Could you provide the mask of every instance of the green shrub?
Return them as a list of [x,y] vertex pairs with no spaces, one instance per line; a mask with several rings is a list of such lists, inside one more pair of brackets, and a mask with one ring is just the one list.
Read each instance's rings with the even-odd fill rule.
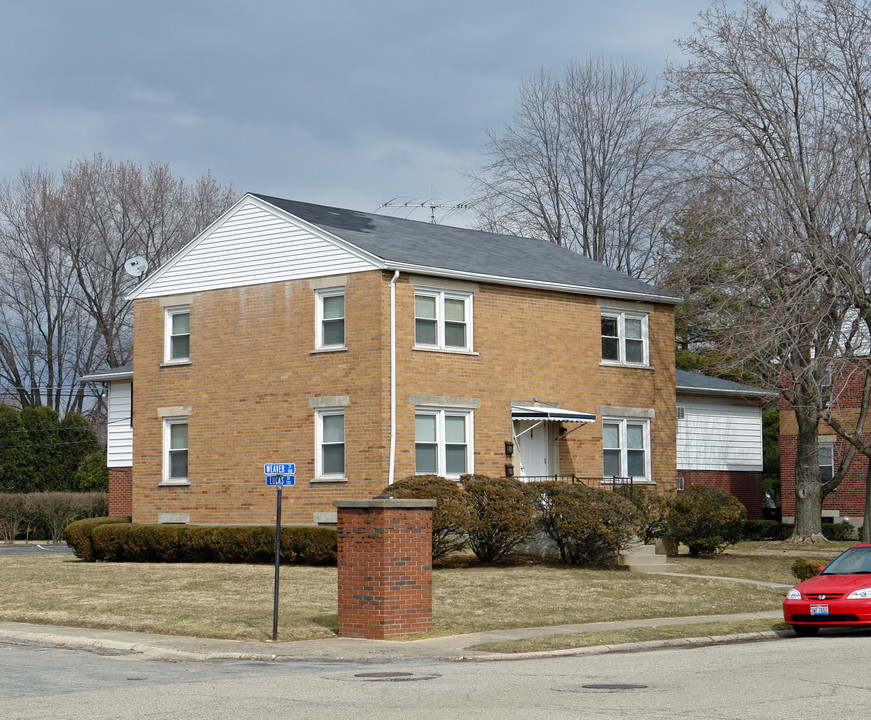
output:
[[108,468],[106,462],[106,450],[97,450],[83,457],[77,470],[73,473],[72,482],[73,490],[77,492],[108,492]]
[[[114,522],[112,518],[104,518],[102,523],[72,524],[67,530],[67,535],[74,534],[74,541],[68,540],[78,556],[88,560],[98,560],[132,562],[171,562],[260,563],[275,562],[275,529],[270,526],[214,526],[125,524]],[[280,561],[285,564],[331,565],[337,562],[337,530],[332,527],[293,526],[281,528]]]
[[531,498],[536,512],[536,521],[547,536],[556,544],[563,562],[586,566],[608,567],[616,565],[623,547],[634,537],[639,525],[640,513],[629,500],[613,492],[555,481],[528,483],[524,488]]
[[469,511],[466,527],[470,547],[480,562],[495,563],[510,553],[525,539],[530,527],[533,509],[531,501],[518,480],[511,478],[494,479],[481,475],[463,475],[460,481],[467,494]]
[[794,529],[794,525],[779,522],[774,520],[746,520],[742,532],[742,539],[749,541],[761,541],[770,540],[775,541],[784,540],[790,537]]
[[465,494],[458,483],[435,475],[408,476],[384,489],[398,499],[434,499],[437,503],[432,512],[432,556],[433,560],[445,557],[464,548],[467,541],[464,528],[468,523],[470,516]]
[[803,558],[798,558],[792,563],[791,570],[794,577],[800,581],[804,581],[819,574],[820,561]]
[[829,541],[848,541],[857,539],[856,527],[849,523],[827,524],[822,525],[823,534]]
[[93,517],[72,522],[65,528],[64,535],[67,543],[73,550],[76,556],[88,561],[103,559],[96,556],[91,541],[92,530],[96,527],[103,524],[124,523],[130,523],[131,517],[113,516],[111,517]]
[[746,518],[746,510],[739,500],[730,494],[720,489],[698,484],[688,485],[685,491],[674,495],[669,499],[664,539],[675,544],[682,543],[688,546],[690,555],[715,554],[722,552],[726,547],[740,540]]
[[637,532],[646,544],[664,536],[668,509],[668,496],[654,489],[642,487],[634,487],[630,499],[637,509],[639,526]]

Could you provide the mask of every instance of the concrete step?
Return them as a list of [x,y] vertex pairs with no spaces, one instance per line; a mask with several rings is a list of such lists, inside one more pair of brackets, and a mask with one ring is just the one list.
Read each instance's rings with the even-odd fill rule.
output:
[[654,573],[661,572],[673,572],[678,566],[668,563],[667,555],[657,553],[655,544],[643,544],[637,543],[626,548],[620,557],[619,564],[626,566],[630,572]]

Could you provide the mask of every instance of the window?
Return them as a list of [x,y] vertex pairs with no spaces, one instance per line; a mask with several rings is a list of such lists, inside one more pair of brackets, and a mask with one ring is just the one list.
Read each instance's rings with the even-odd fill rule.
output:
[[618,311],[603,311],[601,317],[602,361],[612,363],[639,365],[647,365],[649,361],[648,356],[648,315]]
[[647,421],[624,419],[605,419],[603,423],[603,477],[631,477],[644,480],[649,478],[649,425]]
[[190,344],[190,316],[189,305],[165,308],[165,362],[180,362],[189,360]]
[[321,290],[316,293],[317,303],[317,333],[316,344],[317,348],[336,349],[345,347],[345,296],[344,289]]
[[435,290],[416,290],[415,295],[415,345],[421,347],[454,350],[472,350],[471,331],[471,316],[472,298],[470,294]]
[[431,409],[418,409],[415,414],[415,473],[420,474],[433,474],[445,477],[455,477],[472,472],[472,456],[471,439],[472,412],[462,411]]
[[834,474],[834,444],[829,442],[824,443],[820,442],[818,446],[818,460],[822,482],[825,482],[832,479]]
[[345,415],[343,409],[327,409],[316,411],[316,479],[345,480]]
[[164,438],[163,481],[169,483],[185,483],[188,479],[188,418],[164,418]]

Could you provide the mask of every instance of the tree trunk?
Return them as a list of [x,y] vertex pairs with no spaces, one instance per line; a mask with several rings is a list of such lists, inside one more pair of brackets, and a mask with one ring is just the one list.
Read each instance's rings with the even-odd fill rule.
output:
[[790,542],[799,543],[826,541],[821,529],[822,485],[819,469],[817,432],[818,424],[817,417],[795,411],[798,429],[795,465],[795,528]]

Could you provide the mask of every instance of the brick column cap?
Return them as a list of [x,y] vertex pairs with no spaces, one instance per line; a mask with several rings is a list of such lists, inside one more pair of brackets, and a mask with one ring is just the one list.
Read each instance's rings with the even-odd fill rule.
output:
[[364,499],[360,500],[334,500],[333,505],[337,508],[368,508],[405,509],[432,508],[436,506],[437,502],[435,499]]

